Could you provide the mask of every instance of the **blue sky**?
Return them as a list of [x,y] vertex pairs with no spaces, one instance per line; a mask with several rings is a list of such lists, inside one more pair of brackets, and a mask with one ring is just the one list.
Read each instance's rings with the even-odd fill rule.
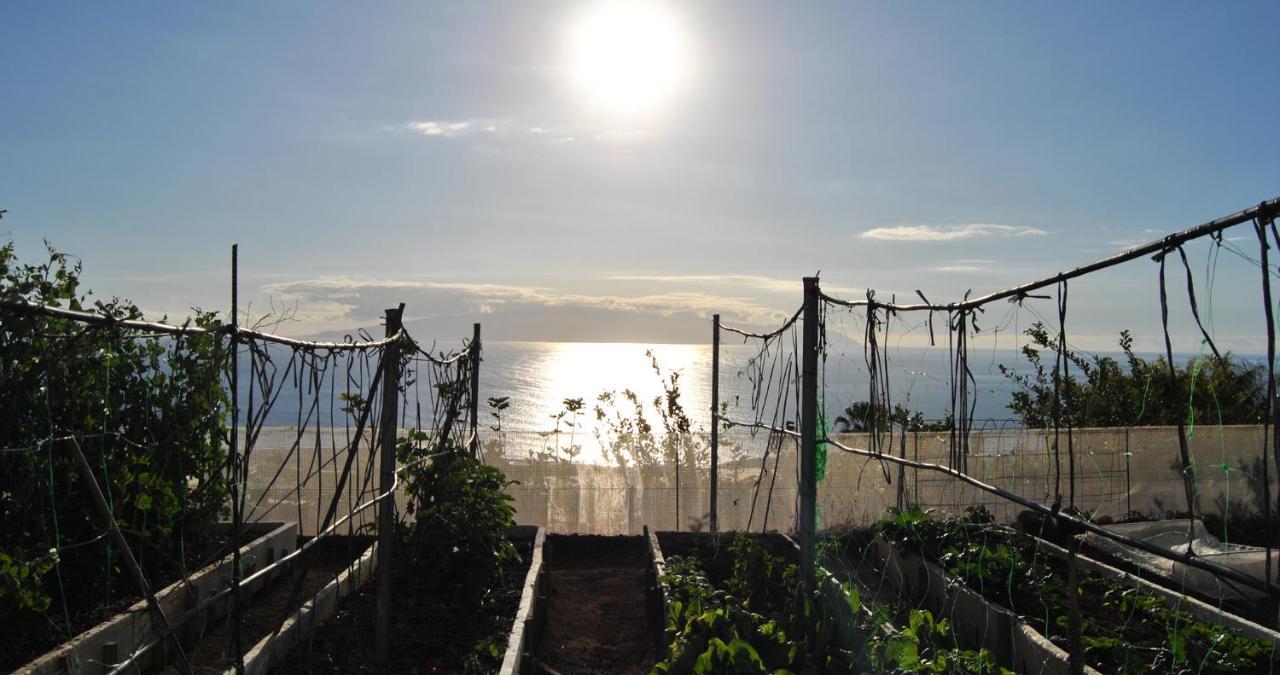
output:
[[[1191,3],[869,3],[695,2],[666,6],[688,47],[685,85],[642,115],[600,108],[569,80],[566,51],[573,29],[600,2],[465,3],[6,3],[0,17],[0,208],[10,209],[0,228],[28,260],[39,256],[42,238],[83,258],[92,289],[133,298],[150,311],[180,314],[189,306],[226,309],[230,244],[242,246],[243,284],[257,312],[276,302],[297,307],[287,331],[304,334],[364,326],[394,300],[440,336],[485,320],[494,339],[702,340],[711,311],[741,323],[768,324],[799,304],[799,277],[821,269],[825,286],[847,296],[873,286],[884,295],[922,289],[935,301],[995,289],[1062,269],[1280,194],[1280,53],[1274,48],[1280,5],[1273,2]],[[1156,270],[1147,262],[1071,289],[1080,343],[1103,343],[1127,324],[1150,338]],[[1256,270],[1237,257],[1222,257],[1216,331],[1241,350],[1257,346]],[[1207,248],[1189,252],[1202,273]]]

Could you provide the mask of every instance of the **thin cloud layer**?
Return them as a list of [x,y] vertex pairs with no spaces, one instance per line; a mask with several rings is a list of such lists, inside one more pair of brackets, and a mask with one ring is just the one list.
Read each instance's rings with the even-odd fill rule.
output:
[[[614,280],[704,285],[710,284],[730,286],[777,293],[800,294],[803,288],[802,278],[781,278],[753,275],[723,274],[725,275],[622,275],[609,277]],[[864,294],[866,289],[823,284],[821,289],[830,294],[853,296]]]
[[954,264],[956,265],[944,265],[933,268],[934,271],[948,273],[975,273],[985,271],[986,267],[975,265]]
[[[583,317],[607,315],[648,316],[655,318],[687,317],[705,319],[718,312],[735,323],[750,326],[776,325],[789,317],[786,312],[749,297],[693,291],[625,294],[592,294],[568,292],[546,287],[507,284],[421,281],[341,276],[323,277],[263,285],[261,291],[296,307],[296,317],[313,330],[338,330],[365,325],[376,321],[385,307],[406,301],[410,317],[452,316],[514,312],[536,308],[570,310],[565,316],[573,316],[573,310],[581,310]],[[518,334],[510,339],[523,339]]]
[[423,135],[450,138],[460,136],[472,130],[474,125],[471,121],[428,121],[411,122],[407,125],[409,129]]
[[874,228],[863,232],[860,236],[870,239],[896,241],[925,242],[939,242],[982,237],[1011,237],[1042,236],[1049,233],[1045,230],[1033,227],[997,224],[976,223],[972,224],[950,226],[932,225],[905,225]]

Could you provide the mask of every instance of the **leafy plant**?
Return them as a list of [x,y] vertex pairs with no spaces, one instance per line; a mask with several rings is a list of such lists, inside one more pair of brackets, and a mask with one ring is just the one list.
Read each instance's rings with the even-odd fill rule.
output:
[[[414,592],[448,606],[461,634],[473,634],[492,611],[494,597],[490,590],[505,583],[504,565],[520,556],[506,536],[507,528],[514,524],[514,510],[506,490],[510,483],[499,469],[486,465],[459,446],[422,445],[430,436],[421,430],[412,430],[397,444],[397,458],[406,467],[406,514],[412,517],[403,534],[401,557],[408,559],[417,573]],[[502,654],[491,635],[482,635],[467,660],[468,672],[490,672],[500,663]]]
[[[875,528],[897,546],[917,551],[942,565],[949,575],[990,600],[1022,615],[1054,642],[1067,649],[1069,598],[1066,563],[1038,549],[1035,540],[1018,530],[996,526],[981,512],[971,511],[967,518],[935,520],[917,507],[891,511]],[[1086,659],[1094,668],[1124,672],[1157,671],[1251,672],[1269,667],[1274,656],[1270,644],[1229,634],[1225,628],[1201,621],[1187,612],[1168,607],[1161,599],[1095,574],[1080,573],[1081,607],[1098,607],[1081,618],[1081,630]],[[1025,518],[1024,526],[1043,525],[1037,518]]]
[[[1265,370],[1262,365],[1243,361],[1225,352],[1221,361],[1207,356],[1196,357],[1184,366],[1174,365],[1171,383],[1170,366],[1163,355],[1149,360],[1134,353],[1132,334],[1122,331],[1118,342],[1124,357],[1123,362],[1111,356],[1081,353],[1059,346],[1056,339],[1040,321],[1024,331],[1031,341],[1020,350],[1031,369],[1027,372],[1002,364],[999,371],[1015,386],[1009,407],[1027,427],[1044,428],[1053,425],[1055,400],[1062,426],[1085,427],[1157,426],[1202,420],[1217,424],[1260,424],[1266,415]],[[1053,374],[1059,372],[1060,394],[1055,394]],[[1066,358],[1065,371],[1058,364],[1059,358]],[[1054,363],[1045,364],[1046,352]],[[1181,393],[1171,399],[1169,391]],[[1189,410],[1182,410],[1189,400]]]
[[865,433],[873,431],[884,432],[888,430],[890,425],[910,431],[948,431],[953,427],[954,421],[950,410],[941,421],[926,421],[922,412],[910,410],[896,403],[890,412],[883,404],[873,404],[867,401],[855,401],[847,406],[834,420],[834,430],[838,433]]
[[[0,560],[0,625],[6,625],[4,669],[97,620],[99,607],[134,594],[131,582],[120,580],[116,552],[104,535],[104,525],[87,496],[71,457],[56,451],[51,439],[74,434],[93,468],[115,516],[144,568],[156,578],[175,577],[186,564],[212,552],[214,524],[226,509],[225,452],[227,395],[222,383],[228,362],[226,340],[214,334],[155,337],[111,323],[96,326],[22,311],[0,310],[0,449]],[[38,265],[19,262],[12,244],[0,245],[0,299],[97,312],[118,320],[143,318],[140,308],[125,299],[91,299],[80,287],[81,263],[52,248]],[[219,326],[215,314],[196,310],[189,324],[212,329]]]
[[915,609],[910,612],[906,626],[885,636],[877,636],[872,642],[869,651],[873,671],[884,673],[966,673],[995,674],[1012,673],[997,664],[993,656],[985,649],[977,651],[956,648],[949,622],[945,620],[936,620],[928,610]]
[[466,586],[458,592],[483,592],[501,568],[502,562],[515,555],[514,549],[505,536],[507,528],[514,524],[513,498],[505,492],[510,483],[500,470],[482,463],[463,448],[454,446],[432,446],[430,461],[421,461],[426,452],[419,444],[429,438],[424,431],[412,430],[396,445],[399,462],[410,467],[405,472],[406,514],[412,517],[405,533],[408,553],[422,564],[426,583],[437,586],[447,577]]
[[886,633],[882,628],[887,618],[882,609],[863,613],[860,595],[852,585],[843,589],[856,629],[867,638],[863,650],[854,653],[841,647],[836,638],[841,619],[829,610],[820,592],[806,588],[798,579],[795,565],[768,551],[755,537],[734,534],[723,550],[730,560],[719,565],[730,570],[718,588],[697,559],[671,556],[661,582],[668,593],[668,633],[671,645],[667,658],[654,667],[654,673],[723,673],[860,672],[891,673],[1002,673],[989,653],[958,649],[946,621],[936,622],[928,611],[914,611],[906,627]]

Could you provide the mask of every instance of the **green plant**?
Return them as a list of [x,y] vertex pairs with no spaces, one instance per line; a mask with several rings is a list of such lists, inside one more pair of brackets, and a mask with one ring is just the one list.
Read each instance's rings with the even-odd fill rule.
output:
[[949,431],[954,425],[952,412],[947,411],[943,419],[938,421],[926,421],[922,412],[910,410],[896,403],[891,412],[882,404],[873,404],[867,401],[855,401],[847,406],[835,419],[833,430],[838,433],[865,433],[873,431],[880,433],[888,432],[890,425],[909,431]]
[[[875,528],[897,546],[916,551],[941,564],[949,575],[993,602],[1001,604],[1023,616],[1053,642],[1068,649],[1068,620],[1070,601],[1066,563],[1044,551],[1027,532],[993,525],[983,513],[971,512],[967,518],[935,520],[917,507],[891,511]],[[1271,645],[1229,634],[1224,628],[1202,621],[1130,586],[1090,573],[1080,573],[1078,587],[1081,608],[1098,607],[1081,618],[1082,643],[1087,661],[1096,669],[1123,672],[1161,671],[1166,672],[1252,672],[1270,667],[1274,658]],[[1028,516],[1021,524],[1034,534],[1046,521]]]
[[[426,444],[432,437],[420,430],[412,430],[397,443],[397,461],[410,468],[402,471],[407,499],[406,514],[411,517],[402,534],[402,556],[417,573],[414,592],[450,608],[450,620],[460,626],[459,634],[475,634],[490,613],[495,599],[491,589],[507,582],[503,575],[504,566],[520,554],[506,537],[507,528],[514,524],[513,499],[505,490],[511,484],[500,470],[484,464],[463,448],[447,443],[440,445]],[[466,661],[467,672],[490,672],[500,663],[502,655],[493,635],[481,635]]]
[[878,607],[864,613],[860,596],[855,586],[844,586],[844,599],[857,632],[866,637],[863,650],[848,651],[836,639],[842,620],[827,605],[820,590],[805,588],[796,574],[795,565],[768,551],[755,537],[733,534],[723,550],[729,561],[718,565],[730,570],[717,588],[698,560],[673,555],[661,581],[669,596],[667,628],[671,646],[666,659],[653,668],[656,673],[723,673],[858,672],[891,673],[1002,673],[989,653],[958,649],[945,621],[935,622],[930,612],[914,611],[906,627],[887,633],[882,630],[888,615]]
[[[1055,401],[1061,423],[1075,428],[1172,425],[1203,420],[1218,424],[1258,424],[1266,417],[1265,370],[1260,364],[1241,361],[1228,352],[1220,359],[1200,356],[1183,366],[1174,365],[1172,379],[1168,362],[1162,356],[1149,360],[1134,354],[1132,334],[1122,330],[1119,341],[1125,362],[1109,356],[1084,354],[1058,346],[1056,335],[1052,335],[1040,321],[1024,331],[1031,341],[1020,350],[1031,368],[1026,373],[1001,363],[1000,371],[1015,387],[1009,407],[1027,427],[1042,428],[1053,426]],[[1054,371],[1058,371],[1060,386],[1055,394]],[[1063,357],[1069,366],[1064,371],[1057,363]],[[1052,356],[1053,365],[1045,365],[1045,352]],[[1172,399],[1169,391],[1182,392]]]
[[[98,608],[133,594],[132,584],[119,578],[117,552],[106,537],[101,516],[92,507],[70,456],[56,451],[52,439],[74,434],[93,468],[113,512],[144,569],[155,578],[173,577],[214,549],[213,525],[226,510],[225,453],[227,395],[223,383],[228,361],[225,339],[215,334],[156,337],[112,323],[93,325],[16,310],[0,310],[0,449],[0,594],[0,625],[6,625],[6,657],[20,659],[78,631],[97,618]],[[126,300],[92,300],[80,287],[81,263],[53,248],[39,265],[19,262],[12,244],[0,245],[0,299],[97,312],[119,320],[143,318],[140,308]],[[196,311],[188,323],[211,330],[219,326],[214,314]],[[21,664],[0,656],[0,670]]]
[[796,657],[797,646],[791,642],[776,621],[749,608],[747,603],[712,585],[698,561],[673,555],[661,581],[669,594],[667,632],[671,643],[667,658],[654,667],[654,673],[757,673],[790,672]]
[[[406,514],[412,517],[405,534],[409,554],[425,565],[424,572],[447,570],[453,579],[478,588],[458,589],[462,591],[483,592],[501,568],[501,563],[516,553],[505,537],[506,529],[514,524],[513,498],[505,492],[510,483],[500,470],[482,463],[463,448],[452,446],[431,446],[430,452],[421,448],[420,443],[429,439],[421,430],[412,430],[397,444],[397,457],[401,463],[411,467],[403,471],[407,498]],[[432,574],[430,583],[438,586],[443,576]],[[428,461],[420,461],[428,453],[436,456]]]
[[1009,670],[999,666],[992,655],[984,649],[977,651],[956,648],[948,620],[936,620],[928,610],[915,609],[910,612],[907,625],[886,635],[877,634],[868,649],[873,671],[880,673],[946,673],[1011,674]]

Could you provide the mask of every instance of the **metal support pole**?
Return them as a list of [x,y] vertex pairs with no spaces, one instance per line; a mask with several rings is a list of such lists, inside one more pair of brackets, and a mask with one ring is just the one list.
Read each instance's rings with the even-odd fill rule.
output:
[[[382,358],[383,385],[380,430],[380,469],[379,494],[383,495],[378,512],[378,592],[376,608],[375,645],[376,655],[380,662],[385,663],[389,660],[389,639],[392,592],[392,566],[394,558],[395,530],[395,496],[391,492],[395,483],[396,447],[398,432],[398,395],[400,379],[400,342],[392,342],[385,347]],[[397,308],[386,309],[385,334],[390,337],[400,332],[403,309],[403,303]]]
[[473,323],[473,330],[470,381],[470,393],[469,408],[471,441],[472,445],[471,450],[473,456],[479,458],[480,445],[478,435],[479,368],[481,361],[482,344],[481,339],[481,323]]
[[119,528],[108,504],[77,441],[73,436],[57,441],[60,451],[70,453],[75,459],[78,471],[96,509],[105,521],[120,555],[143,596],[155,622],[155,632],[159,635],[167,635],[173,646],[179,670],[186,675],[191,675],[191,666],[179,641],[150,587],[128,544]]
[[232,599],[232,637],[233,667],[237,675],[244,675],[243,648],[241,630],[243,607],[243,598],[240,585],[242,575],[240,550],[242,521],[241,476],[242,472],[239,448],[239,361],[238,266],[238,244],[232,244],[231,332],[230,336],[231,366],[231,433],[227,471],[232,503],[232,558],[231,581],[233,590]]
[[806,583],[813,589],[815,558],[816,518],[816,460],[817,432],[819,329],[818,325],[820,296],[817,277],[807,277],[803,279],[804,289],[803,318],[800,435],[799,531],[801,551],[801,572]]
[[720,315],[716,313],[713,317],[711,388],[710,472],[710,503],[709,507],[710,529],[712,533],[718,533],[718,472],[719,450],[719,377],[720,347]]
[[1132,494],[1131,485],[1131,460],[1130,437],[1131,427],[1125,427],[1125,445],[1124,449],[1125,467],[1126,489],[1126,520],[1133,512],[1131,498]]

